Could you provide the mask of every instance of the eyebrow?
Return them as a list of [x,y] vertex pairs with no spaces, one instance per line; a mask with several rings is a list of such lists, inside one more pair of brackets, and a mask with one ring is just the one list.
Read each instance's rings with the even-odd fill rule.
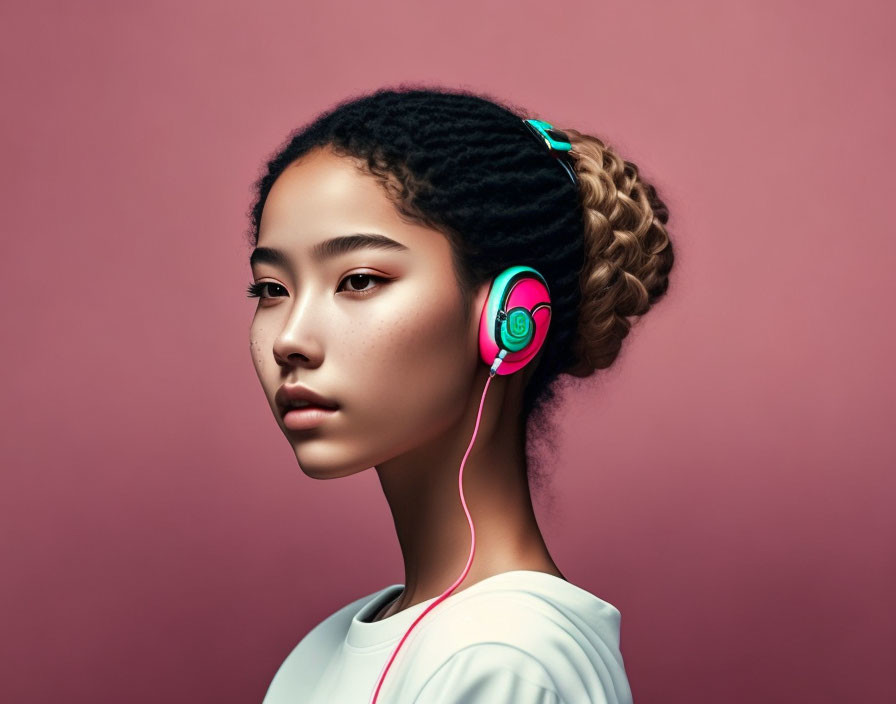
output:
[[[353,233],[353,234],[336,237],[317,244],[311,249],[311,256],[314,261],[319,263],[332,258],[364,248],[393,251],[409,251],[408,247],[384,235],[368,233]],[[255,247],[250,256],[250,266],[265,263],[287,269],[290,265],[290,259],[286,253],[277,249],[266,247]]]

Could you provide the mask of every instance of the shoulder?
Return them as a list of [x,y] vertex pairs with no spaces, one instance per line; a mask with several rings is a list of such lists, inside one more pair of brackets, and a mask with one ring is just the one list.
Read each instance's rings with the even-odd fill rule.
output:
[[359,598],[342,607],[321,621],[306,634],[291,650],[278,668],[269,686],[264,702],[269,703],[293,700],[296,692],[304,692],[309,680],[309,673],[319,673],[327,666],[334,654],[342,645],[353,618],[363,606],[383,592],[387,587]]
[[570,704],[570,700],[564,699],[547,668],[532,655],[509,644],[481,642],[468,646],[452,654],[432,671],[415,691],[411,703],[419,704]]
[[[421,673],[414,685],[420,691],[416,702],[518,702],[600,702],[615,704],[630,702],[631,696],[619,648],[619,611],[595,597],[581,611],[568,601],[552,599],[550,594],[503,588],[473,594],[429,615],[435,616],[417,635],[412,631],[408,641],[407,661],[415,664],[408,670]],[[466,693],[468,698],[448,699],[433,698],[436,692],[446,688]],[[497,690],[516,692],[512,698],[497,698]],[[479,691],[488,692],[491,698],[482,696]]]

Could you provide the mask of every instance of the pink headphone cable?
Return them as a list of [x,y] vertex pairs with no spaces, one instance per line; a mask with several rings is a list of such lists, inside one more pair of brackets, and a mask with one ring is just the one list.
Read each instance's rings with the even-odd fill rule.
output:
[[485,398],[490,382],[507,351],[502,350],[503,354],[499,355],[501,360],[497,358],[491,368],[482,395],[472,437],[460,466],[459,477],[459,488],[461,501],[470,526],[471,534],[471,551],[466,565],[461,575],[449,589],[438,597],[423,611],[411,625],[396,647],[381,673],[370,703],[375,704],[384,679],[401,646],[418,622],[432,609],[451,594],[467,575],[471,566],[475,552],[475,529],[465,501],[463,490],[463,469],[477,434]]

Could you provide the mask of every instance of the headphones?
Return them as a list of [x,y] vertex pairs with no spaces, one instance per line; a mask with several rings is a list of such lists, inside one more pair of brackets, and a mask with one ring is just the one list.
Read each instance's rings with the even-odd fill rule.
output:
[[534,358],[544,342],[550,324],[551,308],[548,286],[543,276],[536,269],[526,266],[513,266],[504,270],[494,278],[481,313],[479,331],[479,347],[481,359],[490,366],[490,374],[508,375],[520,370]]
[[433,601],[414,621],[399,642],[381,673],[369,704],[375,704],[385,677],[401,646],[418,622],[432,609],[451,594],[468,574],[475,552],[475,530],[463,495],[463,468],[477,434],[485,398],[490,382],[495,375],[509,375],[522,369],[537,355],[543,344],[549,328],[551,313],[549,290],[545,279],[536,269],[526,266],[510,266],[497,275],[491,282],[488,295],[481,312],[479,324],[479,345],[480,357],[490,368],[481,399],[472,438],[460,466],[459,480],[460,498],[471,529],[471,551],[465,569],[452,586]]

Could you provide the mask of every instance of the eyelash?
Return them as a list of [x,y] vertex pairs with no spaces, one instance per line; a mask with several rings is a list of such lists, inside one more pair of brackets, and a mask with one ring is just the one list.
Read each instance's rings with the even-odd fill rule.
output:
[[[271,285],[283,288],[281,285],[274,282],[253,282],[248,285],[247,292],[248,297],[257,297],[261,299],[269,298],[261,295],[265,291],[267,286]],[[388,282],[387,278],[370,274],[362,273],[351,274],[345,277],[340,281],[340,285],[346,280],[356,276],[360,276],[381,282]],[[372,288],[356,291],[345,291],[354,297],[363,297],[371,294],[379,288],[379,285]]]

